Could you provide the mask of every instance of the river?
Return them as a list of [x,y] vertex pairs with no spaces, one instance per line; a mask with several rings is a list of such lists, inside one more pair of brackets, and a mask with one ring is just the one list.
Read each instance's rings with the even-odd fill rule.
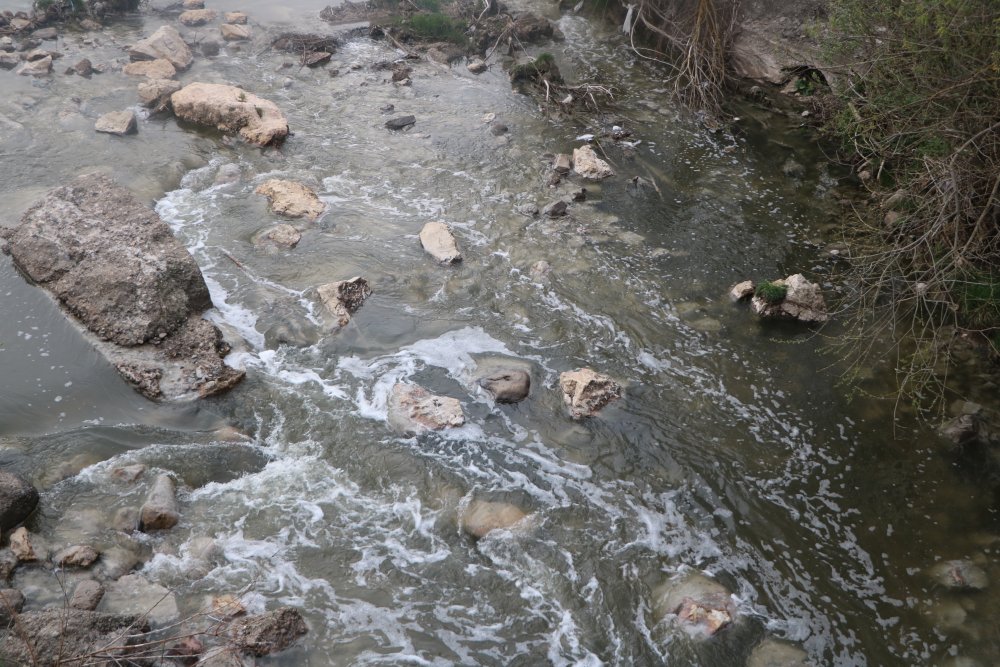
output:
[[[280,105],[294,133],[280,150],[251,148],[160,116],[141,120],[138,135],[120,139],[92,131],[97,114],[135,106],[135,81],[119,73],[124,46],[173,17],[147,12],[93,34],[66,32],[57,45],[67,54],[49,79],[35,80],[0,71],[1,225],[10,226],[47,190],[86,170],[103,169],[154,207],[196,257],[217,307],[207,315],[232,337],[244,339],[227,361],[247,370],[246,381],[226,396],[186,405],[155,405],[132,391],[43,294],[0,257],[0,462],[32,479],[42,492],[41,508],[28,527],[53,543],[85,540],[111,550],[120,538],[108,526],[113,511],[141,503],[146,487],[113,482],[113,468],[139,461],[182,479],[182,522],[169,532],[137,537],[149,554],[141,574],[176,591],[184,613],[196,610],[207,596],[243,591],[250,612],[287,604],[303,610],[311,632],[294,647],[258,665],[741,665],[765,636],[801,646],[815,665],[987,665],[1000,663],[999,595],[943,590],[926,571],[938,561],[970,558],[999,581],[997,502],[990,485],[962,471],[942,439],[887,401],[850,394],[825,346],[843,330],[764,325],[725,297],[733,283],[804,272],[835,294],[829,253],[852,185],[796,120],[737,103],[734,130],[711,133],[672,103],[658,70],[636,59],[613,26],[526,0],[523,5],[555,20],[567,39],[534,49],[552,52],[569,80],[613,83],[617,103],[600,121],[632,130],[635,150],[608,149],[618,175],[596,185],[560,219],[526,217],[517,208],[566,196],[582,184],[546,185],[550,153],[572,152],[580,135],[601,130],[592,116],[553,117],[512,89],[499,65],[479,76],[426,61],[413,63],[412,86],[395,86],[373,64],[400,57],[387,42],[348,39],[325,68],[281,67],[290,57],[267,49],[267,36],[289,29],[325,32],[317,2],[218,1],[213,9],[248,11],[256,33],[254,43],[197,61],[180,80],[235,83]],[[690,570],[708,573],[732,592],[738,620],[708,640],[652,618],[654,590]],[[311,183],[328,208],[293,250],[263,253],[249,241],[256,231],[279,220],[252,189],[275,175]],[[386,424],[388,390],[403,379],[462,401],[466,426],[420,437],[398,436]],[[563,408],[557,375],[585,365],[623,381],[626,397],[594,418],[574,422]],[[375,292],[345,329],[331,336],[318,326],[315,286],[357,275],[367,278]],[[497,532],[475,542],[456,527],[456,512],[472,498],[504,500],[534,513],[530,530]],[[495,405],[473,386],[477,368],[505,359],[527,362],[533,378],[531,397],[516,406]],[[449,222],[465,257],[459,266],[438,266],[423,253],[416,236],[425,221]],[[50,573],[21,568],[13,580],[34,609],[61,599]],[[110,69],[89,79],[61,74],[81,53]],[[418,118],[409,132],[388,132],[383,106]],[[889,369],[874,369],[863,387],[875,395],[889,386]],[[213,537],[220,550],[206,565],[192,545]],[[780,166],[791,157],[806,167],[802,179],[788,179]],[[241,180],[216,186],[216,174],[237,165]],[[232,426],[250,437],[237,443],[219,439]],[[507,124],[508,134],[493,136],[488,113]],[[552,268],[545,276],[530,269],[543,259]],[[629,188],[633,176],[655,185]],[[277,344],[281,332],[301,345]]]

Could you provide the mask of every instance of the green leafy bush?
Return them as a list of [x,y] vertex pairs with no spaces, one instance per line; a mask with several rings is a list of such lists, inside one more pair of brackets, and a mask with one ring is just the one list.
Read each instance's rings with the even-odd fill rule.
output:
[[774,305],[781,303],[787,296],[787,286],[776,282],[764,282],[757,286],[755,292],[755,296],[760,299],[769,304]]

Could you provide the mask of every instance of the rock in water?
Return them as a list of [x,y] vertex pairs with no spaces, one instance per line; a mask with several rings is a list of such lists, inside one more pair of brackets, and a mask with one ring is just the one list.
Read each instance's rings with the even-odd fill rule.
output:
[[100,582],[92,579],[86,579],[81,581],[77,584],[69,603],[70,608],[89,611],[96,609],[102,598],[105,591]]
[[735,302],[743,301],[749,299],[754,296],[755,285],[752,281],[748,280],[739,283],[735,285],[730,289],[729,294],[730,299]]
[[811,667],[806,652],[795,646],[772,639],[764,639],[752,652],[745,667]]
[[163,58],[154,60],[133,62],[128,64],[123,67],[122,71],[125,75],[139,77],[145,77],[151,79],[171,79],[176,76],[176,69],[169,61]]
[[176,621],[180,617],[176,596],[163,586],[152,582],[139,574],[128,574],[108,584],[104,595],[99,604],[99,609],[119,614],[135,614],[145,616],[155,627],[163,627]]
[[711,636],[733,621],[736,613],[728,590],[718,582],[703,575],[694,573],[679,580],[669,581],[657,588],[653,594],[652,609],[654,620],[657,624],[669,615],[674,615],[679,623],[687,630],[697,635]]
[[99,557],[99,551],[88,545],[76,545],[64,549],[53,556],[54,563],[62,567],[71,567],[86,568],[91,566]]
[[171,95],[181,89],[181,84],[175,80],[167,79],[152,79],[143,82],[138,85],[137,90],[140,103],[144,106],[156,110],[165,109],[170,103]]
[[172,95],[171,100],[175,115],[182,120],[215,127],[224,132],[237,132],[248,142],[262,146],[280,142],[287,136],[289,130],[287,121],[277,106],[272,102],[232,86],[220,84],[191,83]]
[[615,175],[614,170],[604,161],[598,158],[592,147],[586,145],[573,150],[573,168],[575,172],[584,178],[592,180],[600,180]]
[[246,25],[224,24],[220,28],[221,37],[226,41],[240,41],[249,40],[252,36],[252,29]]
[[827,321],[828,317],[826,304],[820,288],[817,284],[809,282],[802,274],[795,274],[785,279],[774,281],[773,285],[783,286],[787,289],[784,298],[777,302],[770,302],[759,296],[755,296],[751,302],[752,310],[763,318],[782,319],[791,319],[807,323],[819,323]]
[[391,119],[385,123],[385,127],[391,130],[398,131],[415,124],[416,120],[415,116],[411,115],[407,115],[392,119]]
[[152,530],[169,529],[177,524],[180,517],[176,499],[174,480],[168,475],[162,474],[157,477],[147,498],[141,509],[141,529],[145,532]]
[[331,283],[318,287],[317,291],[322,302],[336,319],[337,327],[341,328],[348,324],[352,316],[363,304],[366,299],[373,293],[368,281],[361,277],[355,277],[348,280]]
[[492,395],[496,403],[517,403],[528,396],[530,389],[530,375],[526,371],[515,369],[513,370],[503,370],[479,379],[478,384]]
[[523,510],[516,506],[508,503],[473,500],[461,515],[461,526],[464,531],[475,538],[480,538],[484,537],[493,530],[510,528],[514,526],[527,516]]
[[181,13],[178,18],[181,23],[187,26],[201,26],[214,20],[219,15],[215,10],[207,9],[191,9]]
[[58,608],[39,611],[24,612],[18,616],[18,631],[5,633],[0,640],[0,663],[14,665],[29,665],[48,666],[65,665],[69,656],[101,655],[106,664],[126,664],[126,656],[133,651],[131,647],[144,641],[142,634],[149,631],[148,623],[136,616],[126,616],[88,611]]
[[260,231],[254,235],[252,241],[255,246],[266,249],[271,249],[282,248],[291,249],[295,247],[301,239],[301,233],[294,227],[287,224],[278,224]]
[[39,494],[33,485],[19,475],[5,471],[0,471],[0,532],[9,530],[27,518],[39,503]]
[[240,12],[226,12],[223,17],[224,22],[228,24],[243,25],[247,23],[248,19],[247,14]]
[[289,180],[275,179],[270,179],[254,189],[256,193],[267,197],[274,212],[287,217],[297,218],[304,217],[313,221],[321,215],[324,209],[324,205],[313,190],[303,184]]
[[182,0],[182,7],[185,9],[204,9],[204,0]]
[[0,589],[0,626],[7,627],[11,622],[23,608],[25,600],[24,596],[19,590],[8,588],[6,589]]
[[97,119],[95,126],[95,131],[102,133],[112,134],[118,136],[124,136],[135,133],[137,129],[136,119],[134,114],[131,110],[106,113]]
[[487,64],[481,59],[475,58],[468,63],[467,66],[468,71],[474,74],[480,74],[486,71],[488,68]]
[[430,222],[423,227],[419,236],[422,247],[439,262],[447,264],[455,263],[462,260],[461,254],[458,250],[455,239],[447,225],[441,222]]
[[608,376],[596,372],[588,368],[582,368],[575,371],[564,372],[560,376],[560,386],[564,394],[564,401],[569,407],[572,416],[577,419],[594,415],[604,407],[622,396],[623,390],[620,384]]
[[445,428],[461,426],[465,423],[465,417],[460,402],[453,398],[434,395],[425,389],[416,385],[407,383],[397,383],[392,389],[388,404],[388,422],[394,428],[405,433],[420,433],[431,430],[440,430]]
[[25,527],[21,526],[14,530],[9,537],[9,547],[10,551],[19,562],[34,562],[42,559],[35,546],[31,535]]
[[572,158],[567,154],[557,154],[554,159],[553,164],[553,169],[557,174],[566,175],[572,170]]
[[299,637],[307,633],[307,627],[304,620],[298,611],[289,607],[283,607],[274,611],[249,617],[236,619],[230,626],[230,635],[234,644],[242,650],[257,656],[262,656],[283,650],[289,646]]
[[930,575],[937,583],[948,589],[972,591],[986,589],[989,584],[988,576],[983,569],[968,560],[949,560],[936,565],[929,569]]
[[182,244],[173,237],[170,227],[128,191],[101,174],[91,174],[74,179],[69,185],[52,190],[45,198],[28,209],[18,227],[0,230],[17,268],[30,279],[51,293],[85,330],[92,343],[115,365],[121,375],[147,397],[176,399],[215,394],[234,386],[244,374],[223,364],[222,358],[229,350],[217,328],[199,315],[213,304],[198,266]]
[[171,26],[165,25],[156,30],[151,36],[138,42],[130,48],[129,55],[132,61],[153,60],[162,58],[167,60],[178,70],[185,70],[190,66],[193,60],[193,55],[177,30]]
[[52,70],[52,56],[46,56],[38,59],[28,61],[16,72],[20,75],[25,76],[40,77],[47,76]]

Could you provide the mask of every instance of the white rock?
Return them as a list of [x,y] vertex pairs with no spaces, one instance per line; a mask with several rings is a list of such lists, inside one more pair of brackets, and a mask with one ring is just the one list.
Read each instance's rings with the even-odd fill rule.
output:
[[573,156],[573,168],[575,172],[584,178],[594,180],[600,180],[614,175],[615,173],[608,163],[598,158],[592,147],[587,145],[574,149]]
[[130,110],[107,113],[98,118],[95,124],[95,130],[98,132],[111,134],[119,136],[123,136],[135,133],[138,129],[134,112]]
[[419,236],[422,247],[439,262],[449,264],[461,261],[462,257],[457,247],[455,239],[447,225],[441,222],[432,222],[425,224]]
[[389,397],[388,410],[389,424],[398,431],[409,433],[420,433],[428,431],[460,426],[465,423],[465,417],[460,402],[453,398],[434,395],[425,389],[416,385],[407,383],[397,383],[393,388]]

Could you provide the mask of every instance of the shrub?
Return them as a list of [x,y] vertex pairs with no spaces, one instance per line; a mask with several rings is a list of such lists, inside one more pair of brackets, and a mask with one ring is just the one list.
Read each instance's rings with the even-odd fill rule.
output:
[[755,296],[760,299],[769,304],[774,305],[781,303],[785,298],[787,294],[787,286],[776,282],[765,282],[758,285],[755,291]]

